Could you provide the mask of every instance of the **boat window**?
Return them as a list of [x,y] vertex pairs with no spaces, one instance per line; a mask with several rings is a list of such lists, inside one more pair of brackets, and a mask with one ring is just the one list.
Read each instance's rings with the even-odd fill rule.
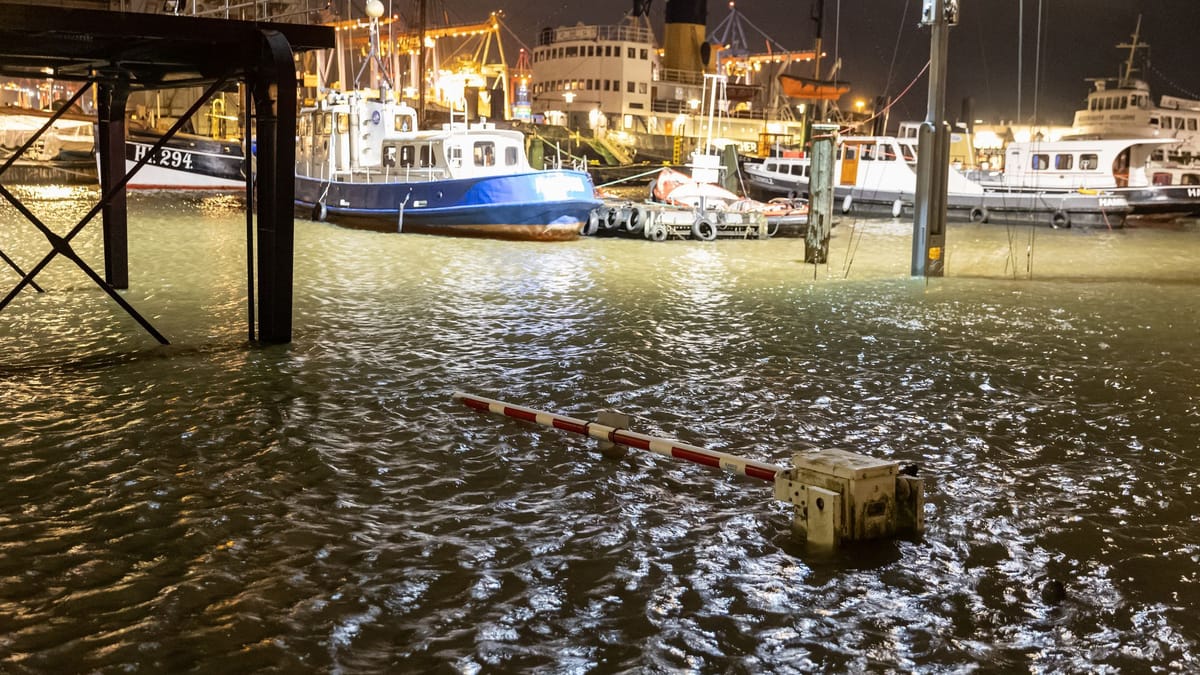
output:
[[396,114],[394,117],[394,130],[400,132],[409,132],[415,128],[415,116],[407,114]]
[[857,146],[849,145],[844,148],[844,159],[848,161],[854,161],[857,157]]
[[1174,128],[1178,130],[1184,129],[1184,125],[1185,119],[1182,117],[1175,118],[1175,123]]
[[348,113],[337,113],[336,116],[337,133],[342,134],[348,133],[349,129],[349,117]]
[[773,172],[777,171],[777,165],[773,162],[768,162],[764,164],[764,170],[769,172]]
[[1055,169],[1064,171],[1073,169],[1073,155],[1067,154],[1055,154]]
[[457,168],[462,166],[462,161],[463,151],[461,146],[454,145],[447,148],[449,165],[453,168]]
[[311,116],[306,114],[301,116],[299,119],[298,130],[298,134],[302,137],[309,135],[311,120]]
[[331,113],[322,113],[320,121],[320,134],[325,135],[330,135],[332,131]]
[[574,57],[578,56],[578,46],[569,46],[565,48],[565,53],[566,57]]
[[648,58],[648,49],[644,48],[643,47],[640,51],[640,60],[647,60]]
[[415,165],[415,147],[411,145],[405,145],[400,147],[400,160],[399,165],[402,167],[411,167]]
[[638,94],[646,94],[648,91],[648,86],[646,82],[638,82]]
[[1172,118],[1169,116],[1163,116],[1160,121],[1161,128],[1168,129],[1172,128]]
[[791,169],[791,174],[796,175],[803,176],[803,166],[798,164],[794,164],[790,167]]
[[1200,185],[1200,174],[1190,173],[1184,173],[1181,178],[1181,184],[1186,185]]
[[1120,109],[1127,109],[1129,101],[1127,96],[1122,96],[1119,101],[1120,105]]
[[873,146],[869,145],[863,145],[861,153],[861,159],[867,161],[871,161],[875,159]]
[[1172,177],[1170,173],[1164,172],[1155,172],[1152,177],[1152,185],[1161,186],[1171,185],[1172,181]]
[[906,162],[916,162],[916,157],[915,153],[911,145],[905,144],[900,144],[901,153],[904,158]]
[[397,148],[393,145],[385,145],[383,148],[382,164],[386,167],[395,167],[397,163]]
[[476,141],[473,146],[473,157],[475,166],[493,166],[496,164],[495,145],[492,141]]
[[432,148],[427,145],[420,147],[419,158],[420,156],[420,167],[432,167],[437,165],[436,154],[432,152]]
[[896,151],[893,145],[889,143],[890,144],[882,144],[878,146],[878,155],[879,159],[889,161],[894,161],[897,156]]
[[1188,118],[1187,121],[1187,130],[1192,131],[1197,131],[1197,120],[1194,118]]
[[1049,168],[1049,156],[1046,154],[1034,154],[1031,158],[1031,168],[1036,171],[1039,170],[1045,170]]
[[627,47],[627,58],[632,59],[636,58],[636,52],[635,48],[631,47]]
[[1085,153],[1080,156],[1079,165],[1079,170],[1096,170],[1098,167],[1098,155],[1089,153]]
[[505,166],[516,166],[519,162],[518,149],[513,146],[505,147]]

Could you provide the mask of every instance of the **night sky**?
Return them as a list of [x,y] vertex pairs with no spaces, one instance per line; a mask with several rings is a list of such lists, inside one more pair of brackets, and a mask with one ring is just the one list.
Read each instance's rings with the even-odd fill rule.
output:
[[[1139,13],[1143,15],[1142,41],[1149,43],[1152,71],[1145,73],[1155,97],[1164,94],[1200,99],[1200,0],[961,0],[961,23],[951,31],[947,105],[949,117],[957,117],[964,97],[973,97],[975,117],[992,123],[1017,117],[1019,8],[1024,4],[1024,36],[1021,117],[1029,122],[1035,113],[1045,123],[1070,124],[1073,111],[1082,103],[1090,87],[1085,78],[1116,76],[1127,53],[1115,45],[1130,41]],[[842,103],[845,108],[859,97],[869,100],[886,90],[895,96],[917,76],[929,56],[929,32],[916,26],[922,0],[825,0],[824,51],[843,60],[841,76],[854,86]],[[480,0],[444,1],[452,21],[481,20],[490,10],[503,9],[507,26],[527,46],[533,45],[538,28],[582,23],[618,23],[633,3],[616,0]],[[751,22],[785,48],[811,49],[816,32],[810,13],[817,0],[740,0],[736,7]],[[893,109],[892,122],[925,118],[927,89],[922,78]],[[710,34],[728,14],[728,0],[709,0],[708,23]],[[661,27],[665,2],[653,0],[651,15],[657,29]],[[521,46],[511,34],[502,35],[508,52]],[[1040,69],[1038,58],[1039,6],[1042,12]],[[748,26],[748,39],[766,40]]]

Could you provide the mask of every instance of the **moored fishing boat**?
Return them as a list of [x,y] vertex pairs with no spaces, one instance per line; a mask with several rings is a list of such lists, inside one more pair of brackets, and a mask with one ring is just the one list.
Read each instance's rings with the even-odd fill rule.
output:
[[393,100],[385,89],[375,98],[366,92],[332,93],[316,107],[300,113],[295,196],[297,208],[316,219],[394,231],[536,240],[560,240],[577,238],[591,211],[600,205],[587,172],[574,170],[535,170],[529,165],[524,148],[524,135],[516,131],[499,129],[490,123],[451,122],[436,130],[418,130],[416,109]]
[[493,123],[452,119],[438,129],[418,129],[418,109],[395,99],[379,49],[379,21],[384,6],[376,0],[366,4],[370,33],[370,49],[366,61],[376,63],[384,79],[377,88],[327,92],[314,107],[304,108],[299,113],[295,195],[296,208],[315,219],[390,231],[530,240],[564,240],[577,238],[593,211],[602,204],[586,171],[569,169],[536,170],[528,163],[524,133],[498,128]]

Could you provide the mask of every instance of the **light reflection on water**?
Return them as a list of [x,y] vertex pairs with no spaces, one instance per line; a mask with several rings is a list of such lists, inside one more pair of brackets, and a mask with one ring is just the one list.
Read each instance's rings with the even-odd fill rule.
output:
[[[0,652],[5,671],[261,669],[279,672],[610,670],[777,671],[916,669],[1194,670],[1200,593],[1197,501],[1199,384],[1194,304],[1200,236],[1195,230],[1036,231],[981,226],[952,227],[947,280],[908,281],[908,225],[898,221],[843,222],[835,231],[830,265],[813,274],[798,240],[701,244],[594,240],[548,245],[378,234],[297,221],[295,343],[252,349],[245,345],[244,215],[236,198],[132,196],[130,301],[175,343],[160,348],[68,262],[56,259],[39,278],[46,294],[25,291],[0,316],[4,457],[0,490]],[[788,536],[789,512],[761,484],[637,454],[620,461],[602,459],[581,439],[469,413],[448,401],[457,388],[588,418],[606,408],[636,414],[637,429],[784,465],[799,444],[835,445],[920,463],[929,479],[928,535],[814,559]],[[28,268],[48,247],[6,208],[1,248]],[[88,211],[85,194],[42,195],[32,205],[61,233]],[[86,260],[100,268],[98,228],[94,224],[75,239]],[[1066,600],[1042,597],[1049,580],[1065,583]],[[1035,278],[1011,280],[1014,259]]]

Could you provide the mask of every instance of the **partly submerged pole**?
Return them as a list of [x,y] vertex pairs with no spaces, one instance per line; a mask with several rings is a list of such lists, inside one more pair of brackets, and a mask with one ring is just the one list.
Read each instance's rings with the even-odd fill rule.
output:
[[549,412],[532,409],[484,397],[455,392],[451,398],[473,409],[535,423],[543,426],[584,435],[596,439],[649,451],[661,455],[721,469],[728,472],[772,482],[786,471],[783,467],[701,448],[675,440],[652,436],[595,422],[590,422]]
[[931,27],[931,62],[929,84],[927,120],[920,127],[918,141],[919,152],[914,216],[911,275],[917,277],[943,276],[949,163],[950,131],[945,119],[945,90],[949,29],[958,19],[958,0],[924,0],[921,23]]

